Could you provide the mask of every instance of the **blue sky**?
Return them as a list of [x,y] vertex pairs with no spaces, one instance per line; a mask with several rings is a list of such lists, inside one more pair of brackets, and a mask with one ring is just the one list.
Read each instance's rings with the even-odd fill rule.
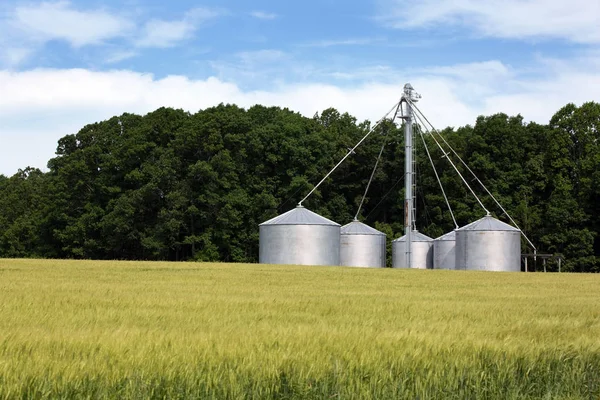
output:
[[569,2],[550,0],[447,0],[279,1],[166,1],[150,0],[37,1],[3,0],[0,9],[0,173],[9,175],[29,165],[44,169],[60,137],[78,131],[83,125],[126,112],[145,113],[163,105],[196,111],[225,101],[247,107],[257,103],[288,107],[310,116],[330,105],[364,119],[377,119],[398,99],[403,83],[410,81],[423,96],[422,109],[438,127],[472,124],[478,115],[499,112],[520,113],[528,120],[544,123],[564,104],[600,99],[600,0],[573,0]]

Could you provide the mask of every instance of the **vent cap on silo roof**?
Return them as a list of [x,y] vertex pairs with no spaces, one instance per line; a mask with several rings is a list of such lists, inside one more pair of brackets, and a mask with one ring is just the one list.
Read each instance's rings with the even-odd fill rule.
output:
[[385,236],[385,233],[379,231],[359,221],[355,220],[347,225],[344,225],[341,229],[341,235],[370,235]]
[[301,206],[297,206],[297,207],[283,214],[262,223],[258,226],[273,225],[318,225],[339,226],[341,225],[317,214]]
[[435,239],[437,241],[455,241],[456,239],[456,233],[455,231],[451,231]]
[[[433,241],[433,239],[417,231],[412,231],[411,240],[413,242],[429,242]],[[406,235],[394,240],[393,242],[405,242],[406,240]]]
[[516,231],[520,232],[520,230],[508,224],[501,221],[490,216],[486,216],[482,218],[461,228],[457,229],[460,231]]

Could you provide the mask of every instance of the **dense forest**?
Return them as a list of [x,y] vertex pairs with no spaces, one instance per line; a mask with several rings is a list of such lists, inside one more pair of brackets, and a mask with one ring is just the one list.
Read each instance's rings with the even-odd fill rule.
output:
[[[162,108],[145,116],[126,114],[90,125],[59,140],[55,158],[49,160],[47,173],[29,167],[10,177],[0,175],[0,257],[26,257],[151,260],[191,260],[253,262],[258,260],[258,224],[292,208],[372,126],[331,108],[309,119],[287,109],[256,106],[246,110],[233,105],[221,105],[192,114],[181,110]],[[496,197],[541,252],[563,255],[565,270],[600,272],[600,104],[591,102],[578,107],[570,103],[557,112],[547,125],[524,123],[522,116],[496,115],[478,118],[475,125],[441,132]],[[343,224],[352,221],[381,146],[387,143],[361,214],[361,220],[387,233],[390,239],[403,235],[404,156],[402,127],[387,121],[304,203],[305,207]],[[455,228],[419,136],[417,138],[418,229],[434,238]],[[484,212],[430,138],[425,137],[460,226],[482,217]],[[499,219],[508,220],[479,186],[472,184],[489,210]],[[523,240],[523,252],[532,250]]]

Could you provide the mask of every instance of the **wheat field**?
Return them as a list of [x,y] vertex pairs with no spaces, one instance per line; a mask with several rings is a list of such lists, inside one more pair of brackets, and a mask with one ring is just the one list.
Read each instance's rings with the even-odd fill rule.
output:
[[212,399],[400,399],[600,399],[600,275],[499,273],[284,266],[231,264],[71,261],[49,260],[0,260],[0,399],[75,398],[106,399],[189,398]]

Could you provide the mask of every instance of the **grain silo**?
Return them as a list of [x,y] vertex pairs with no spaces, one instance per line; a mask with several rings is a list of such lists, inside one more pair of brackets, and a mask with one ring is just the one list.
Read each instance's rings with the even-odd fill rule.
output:
[[508,271],[519,272],[521,268],[521,231],[488,215],[456,231],[456,269],[495,271]]
[[433,269],[447,269],[451,270],[455,269],[456,256],[455,255],[456,235],[455,231],[452,231],[435,239],[433,243]]
[[386,235],[383,233],[355,219],[354,221],[346,225],[341,228],[340,249],[340,265],[344,266],[361,267],[384,268],[386,264]]
[[298,207],[259,225],[259,262],[269,264],[325,265],[340,265],[340,225],[313,212],[299,205]]
[[[411,260],[412,268],[423,269],[431,269],[433,266],[432,253],[433,239],[415,230],[411,234],[412,247],[411,245]],[[407,268],[406,261],[406,236],[402,236],[392,242],[392,268]]]

